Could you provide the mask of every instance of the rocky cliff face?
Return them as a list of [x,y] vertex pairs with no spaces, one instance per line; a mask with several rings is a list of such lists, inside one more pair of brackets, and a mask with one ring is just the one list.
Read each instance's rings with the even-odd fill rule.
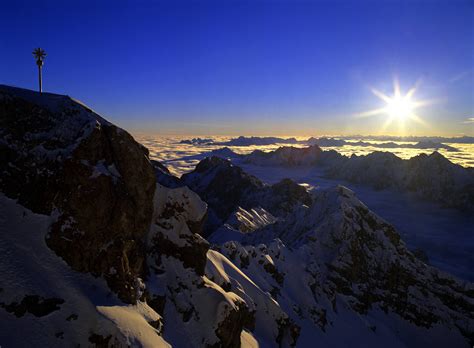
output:
[[148,152],[126,132],[109,123],[86,107],[68,97],[49,94],[40,95],[34,92],[6,87],[0,87],[0,123],[1,135],[0,150],[1,156],[0,169],[3,173],[0,188],[8,197],[17,199],[19,203],[35,212],[56,216],[45,242],[75,270],[103,276],[122,300],[132,303],[136,300],[134,282],[144,275],[144,240],[151,220],[153,195],[155,187],[154,175],[148,159]]

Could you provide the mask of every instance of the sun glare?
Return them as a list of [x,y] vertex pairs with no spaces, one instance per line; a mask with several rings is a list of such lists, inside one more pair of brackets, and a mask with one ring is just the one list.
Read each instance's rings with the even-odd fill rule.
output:
[[387,104],[386,111],[388,115],[394,118],[403,120],[409,118],[413,113],[413,106],[410,98],[397,96],[390,100]]
[[384,107],[360,113],[355,116],[358,117],[366,117],[382,115],[388,116],[380,131],[383,132],[395,121],[397,121],[399,128],[399,132],[404,133],[406,123],[410,121],[414,121],[425,126],[427,124],[414,112],[418,107],[429,104],[431,103],[428,101],[415,100],[414,95],[418,87],[418,83],[410,89],[406,94],[402,94],[397,78],[395,78],[393,84],[394,88],[393,95],[390,96],[374,88],[371,88],[372,93],[385,103]]

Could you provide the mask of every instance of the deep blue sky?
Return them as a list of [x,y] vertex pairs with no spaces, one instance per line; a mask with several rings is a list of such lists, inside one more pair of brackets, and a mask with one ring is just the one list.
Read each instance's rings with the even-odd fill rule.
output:
[[[391,95],[393,76],[397,74],[404,92],[418,80],[423,80],[415,96],[419,99],[436,99],[437,103],[416,110],[427,125],[408,122],[406,132],[412,134],[474,134],[474,123],[465,123],[468,118],[474,117],[474,1],[335,1],[331,2],[275,1],[168,1],[17,1],[2,2],[0,13],[0,83],[30,88],[37,88],[36,67],[31,52],[34,47],[42,46],[48,53],[44,68],[44,87],[47,91],[68,94],[81,100],[112,121],[132,131],[194,134],[302,134],[377,133],[386,119],[385,115],[362,119],[353,115],[384,105],[370,91],[370,85]],[[398,133],[395,124],[384,133]]]

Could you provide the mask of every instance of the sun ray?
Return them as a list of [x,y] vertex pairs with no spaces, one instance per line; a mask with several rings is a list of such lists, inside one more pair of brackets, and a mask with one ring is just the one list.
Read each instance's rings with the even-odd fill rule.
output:
[[381,92],[374,88],[371,89],[371,90],[374,95],[375,95],[384,101],[388,103],[391,99],[390,97]]
[[422,80],[421,78],[417,80],[412,88],[406,93],[405,97],[407,98],[411,98],[417,90],[421,84]]
[[422,125],[427,126],[426,120],[425,122],[421,117],[414,113],[413,114],[412,112],[411,119],[418,123]]
[[440,100],[434,99],[428,99],[424,100],[414,101],[413,104],[414,108],[417,108],[423,106],[432,105],[440,102]]
[[389,116],[382,126],[380,132],[381,133],[385,132],[386,129],[391,125],[393,121],[393,117],[391,116]]
[[357,118],[365,118],[382,114],[386,111],[386,110],[385,106],[384,108],[380,108],[367,111],[353,115]]
[[399,98],[400,96],[401,95],[399,82],[397,77],[394,77],[393,81],[394,95],[395,98]]

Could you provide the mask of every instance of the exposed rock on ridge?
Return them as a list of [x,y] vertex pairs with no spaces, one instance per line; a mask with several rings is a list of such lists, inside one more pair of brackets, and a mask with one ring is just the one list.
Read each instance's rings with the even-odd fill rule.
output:
[[56,215],[56,221],[51,227],[47,244],[75,270],[104,276],[111,288],[126,302],[136,301],[134,288],[135,278],[144,276],[144,240],[152,216],[152,201],[155,184],[154,174],[148,159],[148,151],[134,140],[128,133],[106,121],[86,107],[68,97],[46,93],[42,94],[20,89],[2,86],[0,90],[0,170],[3,174],[0,183],[0,189],[9,197],[18,199],[19,203],[37,213]]

